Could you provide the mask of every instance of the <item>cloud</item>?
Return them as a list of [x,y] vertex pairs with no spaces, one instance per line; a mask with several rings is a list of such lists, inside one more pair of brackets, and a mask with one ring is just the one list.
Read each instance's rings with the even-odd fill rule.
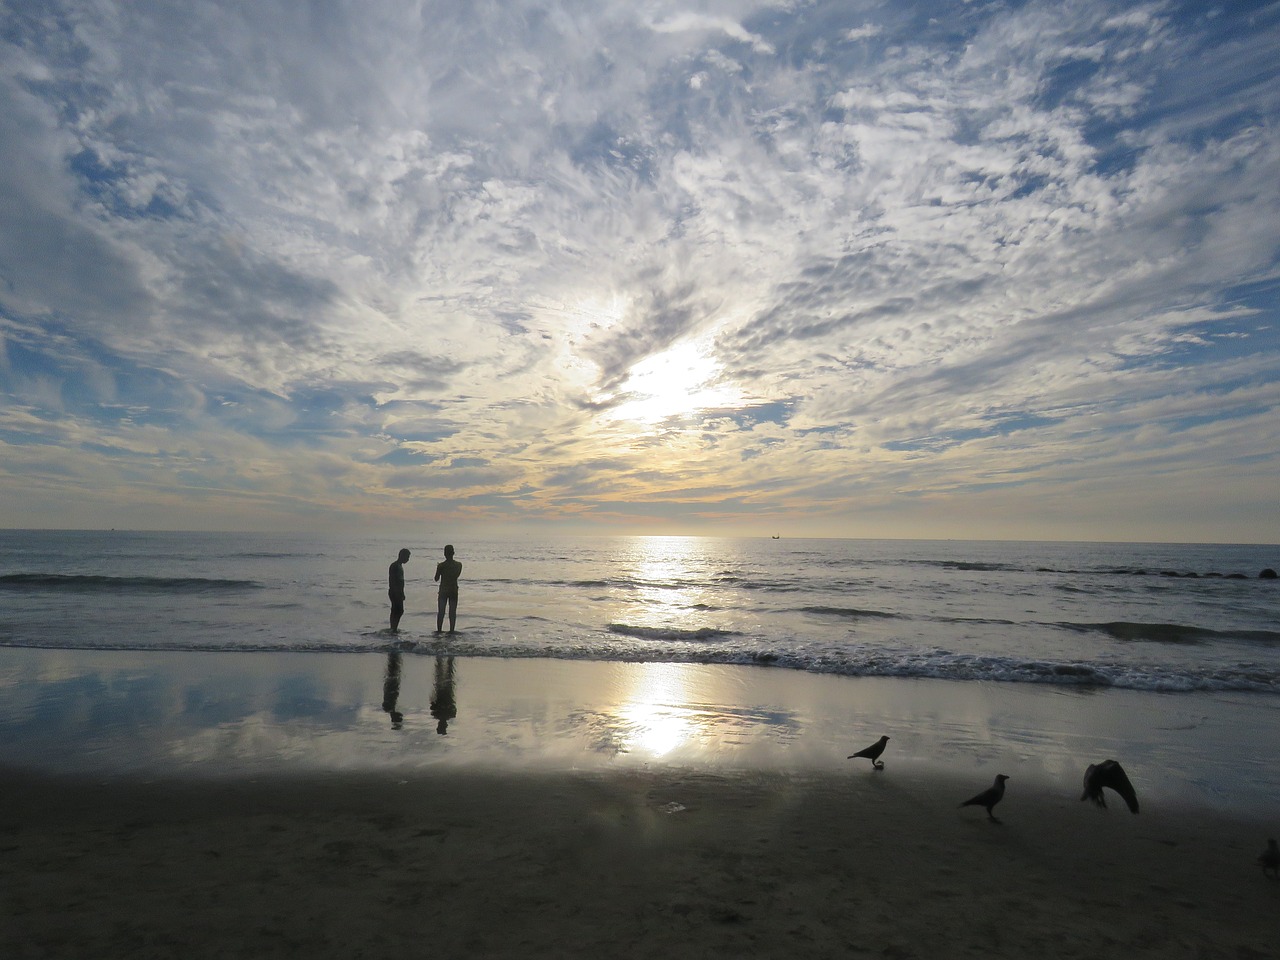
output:
[[749,45],[754,53],[768,55],[775,53],[775,48],[762,37],[746,29],[741,21],[729,16],[719,16],[687,11],[678,11],[654,23],[652,28],[658,33],[713,32],[722,33],[733,40]]
[[862,26],[856,27],[848,30],[844,35],[844,39],[849,42],[855,42],[873,38],[881,35],[882,29],[878,25],[872,24],[863,24]]
[[[1045,529],[1035,519],[1099,471],[1120,515],[1133,516],[1126,484],[1140,484],[1156,462],[1170,490],[1189,491],[1206,476],[1201,442],[1224,467],[1212,486],[1236,532],[1256,530],[1254,482],[1225,468],[1276,456],[1246,437],[1274,407],[1280,149],[1275,10],[1226,7],[1213,16],[1166,2],[819,4],[476,4],[90,3],[71,0],[11,10],[0,47],[0,383],[8,457],[0,479],[16,517],[75,488],[110,526],[142,488],[172,504],[196,497],[209,524],[311,523],[316,513],[438,515],[462,506],[475,524],[655,516],[666,503],[673,529],[724,522],[739,530],[750,509],[825,532],[862,533],[858,501],[915,532],[946,521],[923,501],[983,504],[992,488],[1015,490],[1027,537],[1071,533],[1061,514]],[[1159,526],[1178,511],[1153,509],[1145,537],[1179,536]]]

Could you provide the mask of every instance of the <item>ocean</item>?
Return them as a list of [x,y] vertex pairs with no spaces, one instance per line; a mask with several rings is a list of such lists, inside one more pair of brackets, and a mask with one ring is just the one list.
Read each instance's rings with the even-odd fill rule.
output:
[[[1262,570],[1280,568],[1280,546],[643,537],[511,538],[454,541],[463,567],[457,634],[435,634],[434,568],[444,543],[263,534],[13,530],[0,532],[0,646],[92,651],[360,652],[666,663],[744,664],[851,677],[901,677],[1167,692],[1243,692],[1280,696],[1280,581],[1259,577]],[[399,634],[387,633],[386,569],[402,545],[409,547],[406,612]]]

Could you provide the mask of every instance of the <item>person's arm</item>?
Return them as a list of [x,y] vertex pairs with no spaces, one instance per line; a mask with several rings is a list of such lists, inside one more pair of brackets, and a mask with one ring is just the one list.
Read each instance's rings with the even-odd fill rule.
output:
[[438,563],[435,572],[433,579],[435,581],[439,581],[441,578],[441,568],[442,564]]

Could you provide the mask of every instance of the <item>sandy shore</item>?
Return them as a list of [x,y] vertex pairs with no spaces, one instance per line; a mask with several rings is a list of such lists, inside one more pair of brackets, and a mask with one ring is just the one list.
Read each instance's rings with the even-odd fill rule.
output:
[[[449,658],[430,653],[307,655],[42,651],[0,648],[0,958],[180,957],[780,957],[1275,957],[1280,943],[1280,882],[1264,877],[1254,858],[1277,829],[1275,743],[1280,742],[1280,710],[1268,698],[1173,696],[1006,685],[833,678],[765,668]],[[1085,763],[1121,758],[1143,799],[1139,816],[1077,801]],[[997,772],[1011,776],[998,825],[959,802],[987,786]],[[844,757],[884,733],[893,736],[883,772]]]
[[731,957],[1275,957],[1280,890],[1252,862],[1264,839],[1257,825],[1201,815],[1102,810],[1010,781],[999,826],[958,801],[984,784],[942,777],[901,785],[888,771],[848,770],[827,776],[665,770],[495,774],[439,769],[402,777],[371,773],[241,779],[98,782],[9,772],[0,816],[1,954],[6,957]]

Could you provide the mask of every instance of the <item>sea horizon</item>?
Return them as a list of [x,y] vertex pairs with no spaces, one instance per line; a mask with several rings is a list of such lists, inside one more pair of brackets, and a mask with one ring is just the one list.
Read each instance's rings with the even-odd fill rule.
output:
[[[1013,537],[827,536],[807,534],[729,533],[706,532],[658,533],[615,531],[598,532],[555,529],[550,531],[528,530],[518,527],[500,534],[505,538],[520,541],[536,537],[562,539],[642,539],[811,540],[872,543],[878,542],[1008,544],[1054,544],[1124,546],[1203,546],[1280,547],[1280,543],[1264,540],[1194,539],[1120,539]],[[10,526],[0,528],[0,534],[17,533],[103,534],[108,533],[150,535],[204,535],[342,538],[348,534],[315,528],[269,528],[261,529],[208,527],[47,527]],[[491,530],[468,534],[464,532],[450,535],[456,539],[494,540],[501,536]],[[360,536],[389,541],[397,540],[397,534],[374,531]]]

